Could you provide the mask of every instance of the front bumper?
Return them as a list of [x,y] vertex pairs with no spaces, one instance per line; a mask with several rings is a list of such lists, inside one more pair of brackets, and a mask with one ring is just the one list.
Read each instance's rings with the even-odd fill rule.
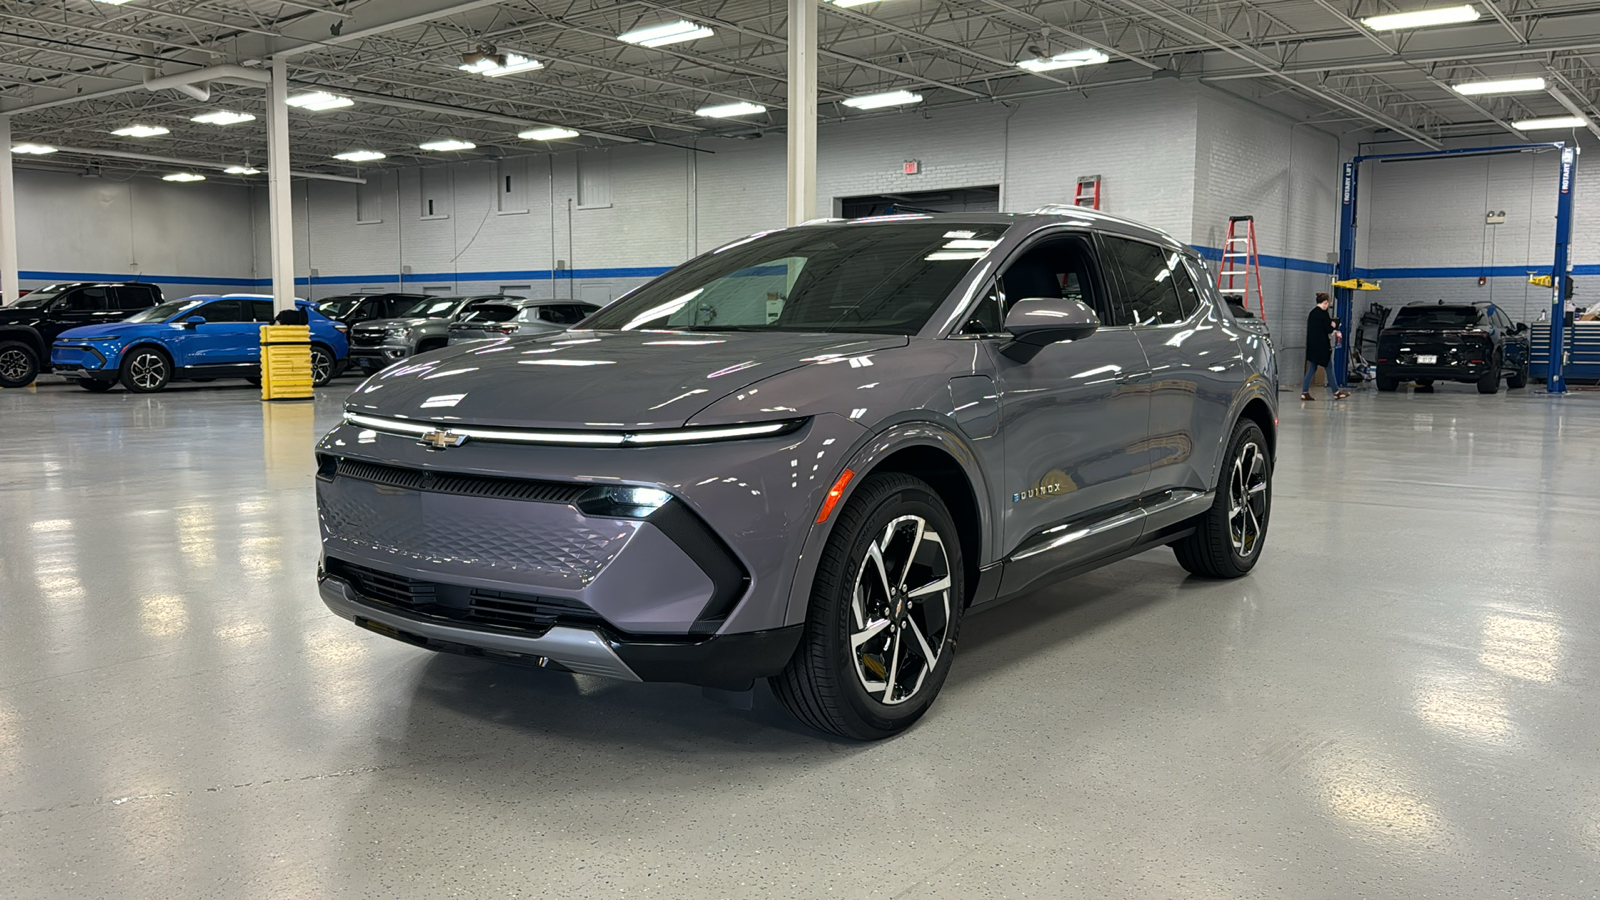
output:
[[673,681],[731,690],[747,689],[755,679],[779,674],[797,647],[804,627],[799,625],[754,633],[714,636],[688,642],[621,638],[603,628],[554,625],[538,634],[477,626],[469,628],[410,610],[404,610],[360,594],[350,581],[324,572],[319,575],[319,590],[324,603],[337,615],[385,636],[428,649],[573,672],[632,681]]
[[116,374],[116,365],[103,353],[101,348],[88,344],[55,344],[51,350],[49,365],[51,372],[61,375],[114,378]]
[[357,343],[357,337],[352,334],[348,358],[350,364],[369,371],[381,369],[412,354],[411,344],[387,340],[379,344],[367,344]]

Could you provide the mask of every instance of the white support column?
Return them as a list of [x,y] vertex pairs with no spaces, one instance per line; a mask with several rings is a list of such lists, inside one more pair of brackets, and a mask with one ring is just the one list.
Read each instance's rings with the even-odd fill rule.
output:
[[15,302],[20,291],[18,244],[16,227],[15,188],[11,155],[12,137],[11,116],[0,116],[0,151],[5,157],[0,166],[0,294],[6,304]]
[[270,252],[270,270],[275,313],[293,309],[295,292],[293,225],[289,151],[286,59],[280,54],[272,59],[272,79],[268,87],[268,193]]
[[788,224],[795,225],[816,217],[817,93],[817,53],[819,13],[816,0],[788,0]]

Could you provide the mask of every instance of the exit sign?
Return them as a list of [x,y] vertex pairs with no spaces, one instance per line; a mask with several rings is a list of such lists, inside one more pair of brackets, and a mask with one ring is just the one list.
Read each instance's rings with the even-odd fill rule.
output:
[[920,174],[920,160],[905,160],[903,163],[903,174],[908,175],[915,175]]

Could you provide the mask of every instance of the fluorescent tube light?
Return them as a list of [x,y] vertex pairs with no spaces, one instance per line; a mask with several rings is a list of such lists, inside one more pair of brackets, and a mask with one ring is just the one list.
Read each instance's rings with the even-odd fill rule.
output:
[[419,148],[427,151],[440,152],[461,151],[475,149],[477,145],[473,142],[457,139],[441,139],[420,144]]
[[1095,49],[1086,49],[1066,52],[1049,57],[1024,60],[1017,63],[1018,67],[1031,72],[1042,72],[1066,68],[1105,63],[1109,61],[1109,55]]
[[518,133],[520,138],[530,140],[548,141],[572,138],[578,136],[579,132],[571,129],[552,126],[532,129]]
[[1453,85],[1452,89],[1463,95],[1473,96],[1478,95],[1532,92],[1543,91],[1546,87],[1545,79],[1541,77],[1530,77],[1488,81],[1470,82]]
[[377,151],[367,150],[355,150],[337,154],[332,158],[349,162],[364,162],[380,160],[386,158],[386,154]]
[[637,29],[617,35],[619,41],[647,47],[659,47],[698,39],[715,35],[713,29],[684,20],[676,22]]
[[846,106],[858,109],[867,110],[888,107],[910,105],[922,102],[923,98],[920,94],[916,94],[903,90],[893,91],[850,98],[840,101]]
[[13,146],[10,151],[15,154],[38,155],[45,155],[57,152],[57,148],[49,145],[30,143],[22,143]]
[[830,0],[831,3],[837,7],[844,8],[848,8],[860,6],[879,1],[877,0]]
[[1520,130],[1536,130],[1582,128],[1587,127],[1589,123],[1587,119],[1579,116],[1564,116],[1516,121],[1512,123],[1513,128]]
[[192,117],[191,121],[199,123],[221,126],[225,126],[247,122],[255,120],[256,116],[246,113],[241,113],[224,110],[219,110]]
[[163,176],[163,181],[184,183],[193,182],[197,182],[206,180],[205,176],[196,173],[186,172],[178,172]]
[[1374,16],[1361,19],[1362,24],[1375,31],[1405,30],[1440,25],[1465,23],[1478,20],[1481,14],[1471,4],[1459,6],[1425,9],[1406,12]]
[[541,69],[545,66],[542,62],[519,54],[507,52],[505,55],[506,63],[501,65],[491,58],[483,58],[476,62],[458,65],[458,69],[489,77],[501,77],[513,74]]
[[126,137],[143,138],[164,135],[170,133],[169,129],[159,126],[152,126],[136,124],[112,131],[113,135]]
[[696,110],[696,115],[713,118],[726,118],[763,113],[767,111],[767,107],[757,104],[742,101],[721,105],[704,107]]
[[355,102],[350,98],[319,91],[315,91],[287,98],[286,102],[292,106],[310,111],[324,111],[352,106]]
[[241,165],[228,166],[224,171],[226,174],[237,175],[253,175],[260,174],[260,170],[253,167]]

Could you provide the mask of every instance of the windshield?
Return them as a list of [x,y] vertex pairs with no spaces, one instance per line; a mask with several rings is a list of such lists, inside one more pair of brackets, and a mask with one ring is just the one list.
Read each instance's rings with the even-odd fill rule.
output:
[[418,301],[397,314],[396,318],[411,318],[415,317],[430,318],[447,318],[467,298],[459,297],[444,297],[442,298],[428,298]]
[[42,308],[58,296],[59,292],[48,289],[31,292],[17,300],[11,306],[18,309],[31,308],[35,309]]
[[325,299],[317,304],[316,309],[325,316],[331,318],[340,318],[354,311],[364,298],[360,296],[339,296]]
[[1393,327],[1432,327],[1463,328],[1475,325],[1479,319],[1479,309],[1469,306],[1423,306],[1421,307],[1405,307],[1399,310],[1393,322]]
[[183,298],[166,302],[142,311],[124,320],[129,323],[143,323],[162,322],[185,309],[196,306],[215,298],[200,296]]
[[587,327],[596,330],[669,329],[699,331],[767,331],[846,332],[911,335],[918,331],[977,260],[998,242],[1008,226],[916,221],[901,224],[813,226],[790,229],[728,246],[649,283],[588,321]]

